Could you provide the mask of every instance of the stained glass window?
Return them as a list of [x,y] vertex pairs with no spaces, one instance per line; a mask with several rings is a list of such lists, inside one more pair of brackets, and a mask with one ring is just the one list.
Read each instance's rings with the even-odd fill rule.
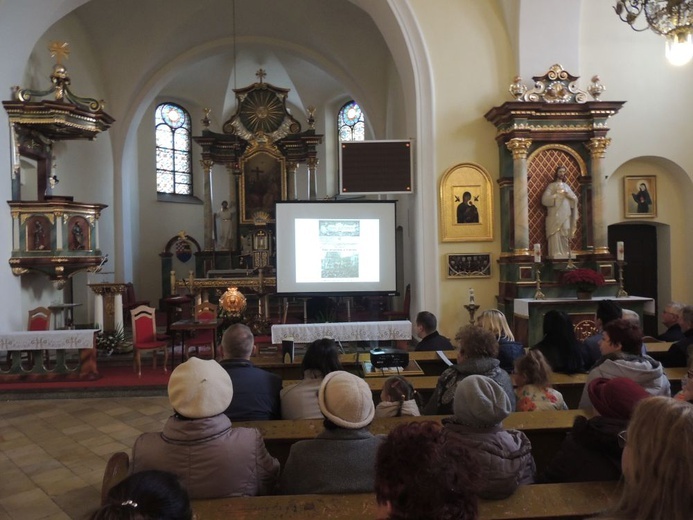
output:
[[365,125],[363,113],[358,104],[352,100],[345,104],[340,110],[338,116],[338,133],[340,141],[363,141],[365,138]]
[[187,111],[178,105],[170,103],[164,103],[157,106],[155,114],[157,192],[169,194],[192,195],[191,140],[191,130],[190,117]]

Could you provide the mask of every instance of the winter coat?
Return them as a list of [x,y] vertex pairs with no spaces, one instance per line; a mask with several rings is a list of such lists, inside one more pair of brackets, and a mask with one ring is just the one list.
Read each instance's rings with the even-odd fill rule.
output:
[[479,463],[481,468],[479,497],[486,499],[503,499],[512,495],[519,485],[533,484],[536,469],[535,464],[531,451],[531,443],[523,432],[516,430],[504,430],[501,425],[485,429],[473,428],[456,423],[451,417],[443,420],[443,425],[448,431],[457,436],[469,447],[470,453]]
[[589,383],[595,379],[600,378],[613,379],[619,377],[624,377],[632,380],[638,384],[650,394],[654,396],[660,395],[665,396],[671,396],[670,384],[663,371],[662,364],[648,356],[637,356],[630,354],[610,354],[601,358],[588,374],[579,404],[579,409],[592,410],[593,406],[589,399],[588,390]]
[[498,339],[499,349],[498,358],[500,362],[500,367],[508,373],[513,373],[515,360],[521,357],[525,354],[524,348],[522,344],[516,341],[512,341],[504,336]]
[[452,405],[457,383],[466,377],[473,374],[486,376],[497,382],[504,390],[508,396],[513,410],[515,410],[515,396],[512,383],[507,372],[500,368],[500,360],[493,358],[471,358],[448,368],[440,376],[433,394],[423,410],[426,415],[441,415],[452,414]]
[[166,421],[162,433],[146,433],[139,436],[135,442],[132,452],[131,473],[154,469],[172,472],[179,476],[191,499],[262,495],[272,493],[279,473],[279,462],[268,453],[260,432],[253,428],[233,428],[229,419],[223,413],[212,417],[200,419],[186,419],[173,416]]
[[225,413],[232,421],[249,421],[281,419],[280,401],[280,391],[282,387],[282,379],[275,374],[254,366],[249,360],[241,359],[228,359],[220,362],[221,366],[226,370],[230,377],[233,385],[233,399]]
[[[400,410],[400,401],[382,401],[376,406],[375,413],[375,418],[397,417]],[[412,399],[401,402],[401,412],[398,416],[421,416],[416,400]]]
[[297,384],[286,387],[282,389],[280,395],[282,419],[321,419],[324,417],[319,407],[318,398],[318,392],[323,379],[321,371],[311,370],[304,371],[304,379]]

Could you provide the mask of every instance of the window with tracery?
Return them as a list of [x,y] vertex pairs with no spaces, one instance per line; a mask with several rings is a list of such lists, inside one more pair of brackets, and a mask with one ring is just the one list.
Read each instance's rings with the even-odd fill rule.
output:
[[183,195],[192,195],[191,140],[191,121],[188,112],[180,106],[172,103],[164,103],[157,106],[155,115],[157,193]]
[[352,100],[347,103],[339,110],[338,119],[338,133],[340,141],[363,141],[365,138],[365,123],[362,111],[358,104]]

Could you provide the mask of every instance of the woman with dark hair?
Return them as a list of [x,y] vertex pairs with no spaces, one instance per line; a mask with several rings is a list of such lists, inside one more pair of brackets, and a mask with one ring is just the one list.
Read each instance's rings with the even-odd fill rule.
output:
[[550,310],[544,315],[543,324],[544,338],[532,348],[540,350],[548,362],[554,372],[571,374],[585,371],[583,348],[575,335],[574,328],[569,316],[564,312],[556,310]]
[[191,520],[193,516],[188,494],[176,475],[168,472],[155,470],[149,470],[132,474],[109,490],[106,504],[93,514],[91,520]]
[[378,450],[375,467],[375,490],[378,507],[377,520],[421,520],[434,518],[438,520],[474,520],[478,518],[478,508],[476,492],[480,470],[476,461],[470,454],[465,444],[453,435],[448,435],[437,422],[430,421],[402,424],[393,429]]
[[319,419],[323,418],[318,402],[318,391],[324,376],[331,372],[343,370],[339,357],[339,351],[334,340],[324,338],[315,341],[308,346],[302,362],[303,378],[298,384],[283,388],[280,394],[282,415],[282,419]]
[[515,403],[516,399],[511,380],[507,372],[500,368],[500,362],[497,358],[499,347],[495,334],[476,325],[468,325],[459,329],[455,338],[459,346],[457,354],[457,363],[446,369],[439,378],[433,394],[423,410],[426,415],[439,415],[452,414],[455,389],[458,383],[469,375],[482,375],[490,378],[497,382],[507,394],[513,411],[515,410]]
[[624,377],[632,380],[639,385],[651,395],[671,396],[670,384],[663,370],[661,363],[642,353],[642,332],[640,327],[628,320],[619,319],[610,322],[605,326],[602,339],[599,345],[602,356],[588,374],[580,402],[578,407],[589,411],[594,407],[587,390],[589,382],[598,378],[612,379],[618,377]]

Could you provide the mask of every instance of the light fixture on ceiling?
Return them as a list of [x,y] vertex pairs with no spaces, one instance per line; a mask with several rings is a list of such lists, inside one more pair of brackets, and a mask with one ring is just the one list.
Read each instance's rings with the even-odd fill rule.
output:
[[[686,65],[693,57],[693,0],[617,0],[614,9],[621,20],[629,24],[633,30],[638,31],[650,29],[657,34],[665,36],[666,40],[665,54],[670,63],[677,66]],[[642,14],[648,25],[642,26],[635,26],[641,19]]]

